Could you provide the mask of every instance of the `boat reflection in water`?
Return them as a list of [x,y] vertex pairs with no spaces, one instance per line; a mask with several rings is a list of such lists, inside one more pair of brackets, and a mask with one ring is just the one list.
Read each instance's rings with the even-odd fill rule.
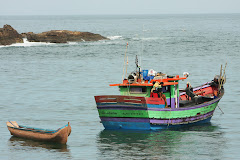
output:
[[144,131],[122,130],[104,130],[99,133],[99,137],[97,139],[97,145],[100,152],[99,159],[106,157],[110,157],[112,159],[131,158],[135,157],[136,159],[140,158],[145,159],[186,159],[204,159],[210,155],[215,159],[222,159],[222,150],[224,149],[226,142],[222,132],[220,132],[218,127],[207,123],[207,124],[182,128],[178,130],[166,130],[158,132],[156,131]]
[[33,149],[36,150],[36,148],[43,149],[45,149],[58,152],[64,152],[68,153],[71,158],[70,152],[68,148],[68,145],[64,144],[63,144],[48,142],[35,141],[27,139],[15,137],[16,136],[12,136],[9,140],[9,146],[13,147],[17,147],[19,146],[24,147],[25,145],[26,149],[31,150],[31,148],[35,148]]

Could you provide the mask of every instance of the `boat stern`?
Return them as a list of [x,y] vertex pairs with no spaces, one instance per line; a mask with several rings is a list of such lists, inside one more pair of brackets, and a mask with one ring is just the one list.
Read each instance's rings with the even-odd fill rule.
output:
[[95,96],[95,100],[97,105],[99,116],[103,125],[105,129],[124,129],[143,130],[150,130],[150,123],[148,116],[148,112],[145,97],[125,96],[113,95],[109,95],[111,96]]

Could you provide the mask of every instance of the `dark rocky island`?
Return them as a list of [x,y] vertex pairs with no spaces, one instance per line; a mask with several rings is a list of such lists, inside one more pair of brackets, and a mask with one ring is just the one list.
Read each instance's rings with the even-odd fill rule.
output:
[[10,45],[14,43],[23,43],[22,35],[20,34],[14,29],[9,25],[7,25],[7,24],[2,27],[4,28],[0,28],[0,45]]
[[23,39],[21,38],[28,38],[26,39],[30,42],[40,42],[59,43],[76,42],[85,41],[93,41],[104,40],[108,40],[108,38],[101,36],[101,35],[88,32],[71,31],[65,30],[54,30],[40,33],[36,34],[32,32],[29,32],[20,34],[9,25],[4,25],[4,27],[2,28],[0,28],[0,45],[9,45],[15,43],[23,43]]
[[22,36],[27,38],[28,41],[33,42],[42,42],[59,43],[75,42],[84,41],[92,41],[105,40],[108,38],[101,36],[101,35],[88,32],[71,31],[65,30],[54,30],[50,31],[44,32],[38,34],[32,33],[34,32],[22,33]]

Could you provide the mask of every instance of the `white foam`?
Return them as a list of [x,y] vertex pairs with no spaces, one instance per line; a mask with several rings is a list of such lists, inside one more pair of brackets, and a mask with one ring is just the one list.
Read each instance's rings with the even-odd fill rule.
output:
[[114,40],[122,38],[122,36],[108,36],[107,38],[111,40]]
[[161,40],[170,39],[167,37],[133,37],[132,39],[135,41],[154,41]]
[[50,45],[55,45],[55,43],[40,42],[30,42],[25,38],[23,38],[23,43],[17,43],[9,45],[4,46],[0,46],[0,48],[5,47],[28,47],[35,46]]
[[113,45],[120,44],[120,42],[116,41],[109,41],[102,40],[98,41],[94,41],[85,43],[81,43],[85,46],[92,46],[107,45]]
[[[27,47],[36,46],[57,45],[56,43],[39,42],[30,42],[25,38],[23,38],[23,43],[17,43],[9,45],[4,46],[0,46],[0,48],[7,47]],[[110,41],[101,40],[99,41],[93,42],[89,42],[84,45],[99,45],[104,44],[109,45],[116,44],[116,42]],[[122,38],[122,36],[108,36],[110,37],[106,37],[109,38],[110,40],[114,40]],[[77,45],[81,43],[78,42],[67,42],[67,43],[63,45]],[[83,42],[85,42],[84,38],[83,40],[82,38]]]
[[159,37],[150,37],[146,38],[142,38],[143,40],[148,41],[155,40],[159,40],[161,38]]
[[77,42],[67,42],[67,44],[72,45],[77,45],[79,43]]

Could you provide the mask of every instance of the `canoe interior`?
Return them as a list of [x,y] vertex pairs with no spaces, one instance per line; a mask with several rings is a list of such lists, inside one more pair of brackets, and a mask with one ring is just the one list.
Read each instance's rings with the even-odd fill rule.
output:
[[68,126],[68,124],[56,130],[49,129],[45,129],[39,128],[31,127],[20,125],[19,125],[14,121],[9,121],[8,123],[7,121],[7,126],[14,129],[28,131],[41,133],[48,134],[53,134],[62,129],[63,128]]

